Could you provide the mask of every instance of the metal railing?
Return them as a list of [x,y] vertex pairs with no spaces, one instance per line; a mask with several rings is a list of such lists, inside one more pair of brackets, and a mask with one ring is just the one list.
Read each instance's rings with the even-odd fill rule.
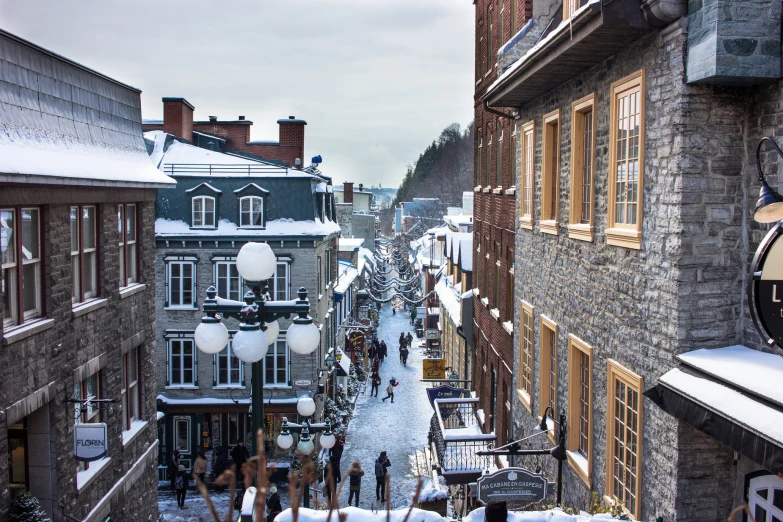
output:
[[453,483],[466,483],[476,479],[490,463],[490,459],[486,456],[476,455],[480,451],[488,450],[497,438],[494,433],[486,434],[482,432],[481,424],[476,413],[479,398],[459,398],[457,399],[435,399],[435,413],[431,422],[431,430],[441,470],[444,475],[458,476]]
[[240,175],[255,176],[278,175],[287,175],[289,170],[285,167],[260,163],[256,164],[164,164],[164,173],[170,175],[177,175],[224,176],[228,175],[235,176]]

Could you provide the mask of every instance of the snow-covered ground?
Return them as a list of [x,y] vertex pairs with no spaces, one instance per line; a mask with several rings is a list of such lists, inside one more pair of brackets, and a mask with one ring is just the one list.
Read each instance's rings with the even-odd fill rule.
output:
[[[374,462],[382,451],[386,450],[391,463],[390,476],[391,504],[394,509],[410,506],[418,478],[414,467],[415,454],[426,446],[430,422],[433,410],[427,398],[424,383],[420,382],[422,375],[422,353],[415,340],[405,368],[399,361],[398,340],[400,332],[413,332],[408,313],[403,311],[393,315],[388,303],[380,311],[378,334],[380,339],[386,341],[390,353],[380,368],[382,382],[378,398],[366,396],[359,397],[353,419],[348,430],[346,446],[341,462],[343,476],[354,460],[359,460],[365,473],[362,483],[359,506],[369,508],[372,502],[378,507],[375,494]],[[401,383],[395,390],[395,403],[380,400],[386,395],[385,389],[392,376]],[[347,505],[349,487],[347,480],[341,496],[341,506]]]

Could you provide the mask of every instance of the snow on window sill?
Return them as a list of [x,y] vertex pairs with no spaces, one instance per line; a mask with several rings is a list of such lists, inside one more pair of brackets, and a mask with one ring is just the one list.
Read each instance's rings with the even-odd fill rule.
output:
[[509,195],[512,196],[516,194],[516,186],[512,186],[504,191],[505,195]]
[[499,320],[500,317],[499,310],[498,308],[494,308],[490,309],[490,314],[494,319]]
[[239,389],[246,389],[246,386],[239,384],[235,384],[233,385],[218,385],[212,386],[212,389],[218,390]]
[[165,386],[164,390],[165,389],[170,390],[195,390],[199,389],[199,387],[195,385],[168,385],[170,386]]
[[264,389],[293,389],[291,388],[293,387],[288,384],[264,384]]
[[478,286],[477,288],[472,289],[474,296],[478,296],[480,295]]
[[502,325],[506,332],[510,334],[511,335],[513,335],[514,328],[512,323],[510,321],[506,321],[502,323]]
[[36,334],[54,327],[54,319],[35,319],[20,326],[16,326],[4,330],[3,337],[3,344],[8,345],[13,343],[30,337]]
[[482,409],[477,409],[476,411],[476,415],[479,421],[482,425],[485,423],[485,417],[484,410]]
[[98,309],[102,308],[108,304],[108,299],[102,299],[94,298],[86,301],[74,304],[72,308],[72,318],[76,318],[82,316]]
[[129,444],[145,429],[148,424],[147,421],[140,420],[136,420],[131,422],[131,426],[129,430],[124,430],[122,433],[122,443],[124,447]]
[[197,308],[191,305],[186,305],[188,306],[170,306],[164,307],[164,310],[169,311],[194,311],[198,310]]
[[96,479],[103,470],[107,468],[111,458],[107,457],[89,463],[89,468],[86,470],[78,472],[77,475],[76,484],[77,492],[81,493],[86,488]]
[[480,300],[483,305],[488,308],[489,307],[488,302],[488,298],[485,297]]
[[120,287],[120,299],[124,299],[131,296],[143,291],[147,288],[146,284],[140,283],[133,283],[126,287]]

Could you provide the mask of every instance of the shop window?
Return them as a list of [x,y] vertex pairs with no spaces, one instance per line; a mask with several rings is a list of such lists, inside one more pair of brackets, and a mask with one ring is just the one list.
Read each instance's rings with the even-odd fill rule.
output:
[[118,230],[120,238],[119,247],[120,275],[120,287],[125,287],[140,281],[138,272],[137,223],[137,206],[134,204],[123,204],[117,206],[118,214]]
[[535,124],[533,120],[522,126],[521,168],[520,191],[520,227],[528,229],[532,229],[533,225],[532,218],[533,214],[534,194],[534,163],[535,141]]
[[[542,314],[540,318],[540,370],[538,407],[539,411],[539,417],[543,417],[546,409],[551,408],[551,416],[554,421],[558,418],[558,379],[557,324]],[[554,442],[554,422],[552,422],[549,436]]]
[[0,209],[0,250],[2,254],[2,290],[4,302],[4,327],[19,325],[41,316],[43,312],[42,301],[43,287],[42,283],[41,264],[40,213],[39,208],[24,208],[20,209]]
[[222,427],[221,432],[221,444],[226,445],[229,449],[229,455],[231,449],[237,445],[239,441],[243,441],[246,445],[248,441],[248,415],[241,413],[224,413],[220,415]]
[[191,202],[192,206],[192,228],[215,228],[215,198],[208,196],[197,196],[192,198]]
[[72,271],[72,303],[78,303],[96,297],[98,292],[97,241],[96,206],[75,206],[70,208],[71,263]]
[[534,359],[534,321],[533,316],[534,310],[533,306],[523,300],[520,321],[522,333],[520,337],[520,355],[519,359],[518,392],[520,400],[527,410],[532,412],[533,369]]
[[606,454],[609,461],[606,467],[606,489],[611,500],[620,504],[623,510],[636,519],[640,520],[641,510],[641,463],[643,434],[641,421],[642,417],[642,403],[641,396],[643,385],[641,377],[612,360],[609,359],[607,377],[607,447]]
[[8,446],[9,480],[8,484],[11,489],[29,489],[29,484],[27,442],[27,430],[24,422],[8,425]]
[[570,206],[570,212],[568,230],[570,238],[588,241],[593,241],[593,212],[594,157],[595,145],[595,94],[591,94],[572,103],[571,154]]
[[168,339],[168,346],[169,378],[166,385],[175,387],[184,386],[197,386],[197,373],[196,369],[197,357],[195,352],[193,339],[188,338],[186,339]]
[[138,347],[131,350],[123,356],[123,385],[121,391],[122,408],[125,415],[125,429],[129,430],[133,422],[141,419],[141,402],[142,402],[140,381],[141,367],[140,348]]
[[568,335],[568,364],[569,368],[568,385],[568,423],[569,427],[567,444],[568,450],[568,461],[574,471],[588,487],[591,487],[591,476],[593,451],[592,444],[592,347],[574,335]]
[[610,117],[609,178],[608,226],[606,232],[607,244],[637,249],[641,249],[641,239],[644,149],[645,71],[641,70],[611,85],[610,100],[611,104]]
[[183,417],[174,417],[173,421],[174,427],[174,449],[185,455],[189,455],[191,452],[191,418],[182,416]]
[[558,235],[559,177],[560,121],[560,113],[559,109],[544,115],[542,163],[542,195],[540,232]]

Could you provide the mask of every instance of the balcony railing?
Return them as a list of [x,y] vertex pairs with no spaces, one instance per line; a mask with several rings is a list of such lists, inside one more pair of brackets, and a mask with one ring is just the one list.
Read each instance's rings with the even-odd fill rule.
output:
[[465,484],[475,481],[491,463],[490,457],[476,455],[478,451],[487,450],[497,438],[494,433],[487,434],[483,433],[476,411],[480,399],[474,398],[460,398],[456,399],[435,399],[435,415],[433,416],[431,429],[440,467],[447,484]]
[[164,173],[175,176],[180,175],[209,176],[238,176],[242,175],[251,176],[287,175],[289,170],[285,167],[260,163],[256,164],[164,164]]

